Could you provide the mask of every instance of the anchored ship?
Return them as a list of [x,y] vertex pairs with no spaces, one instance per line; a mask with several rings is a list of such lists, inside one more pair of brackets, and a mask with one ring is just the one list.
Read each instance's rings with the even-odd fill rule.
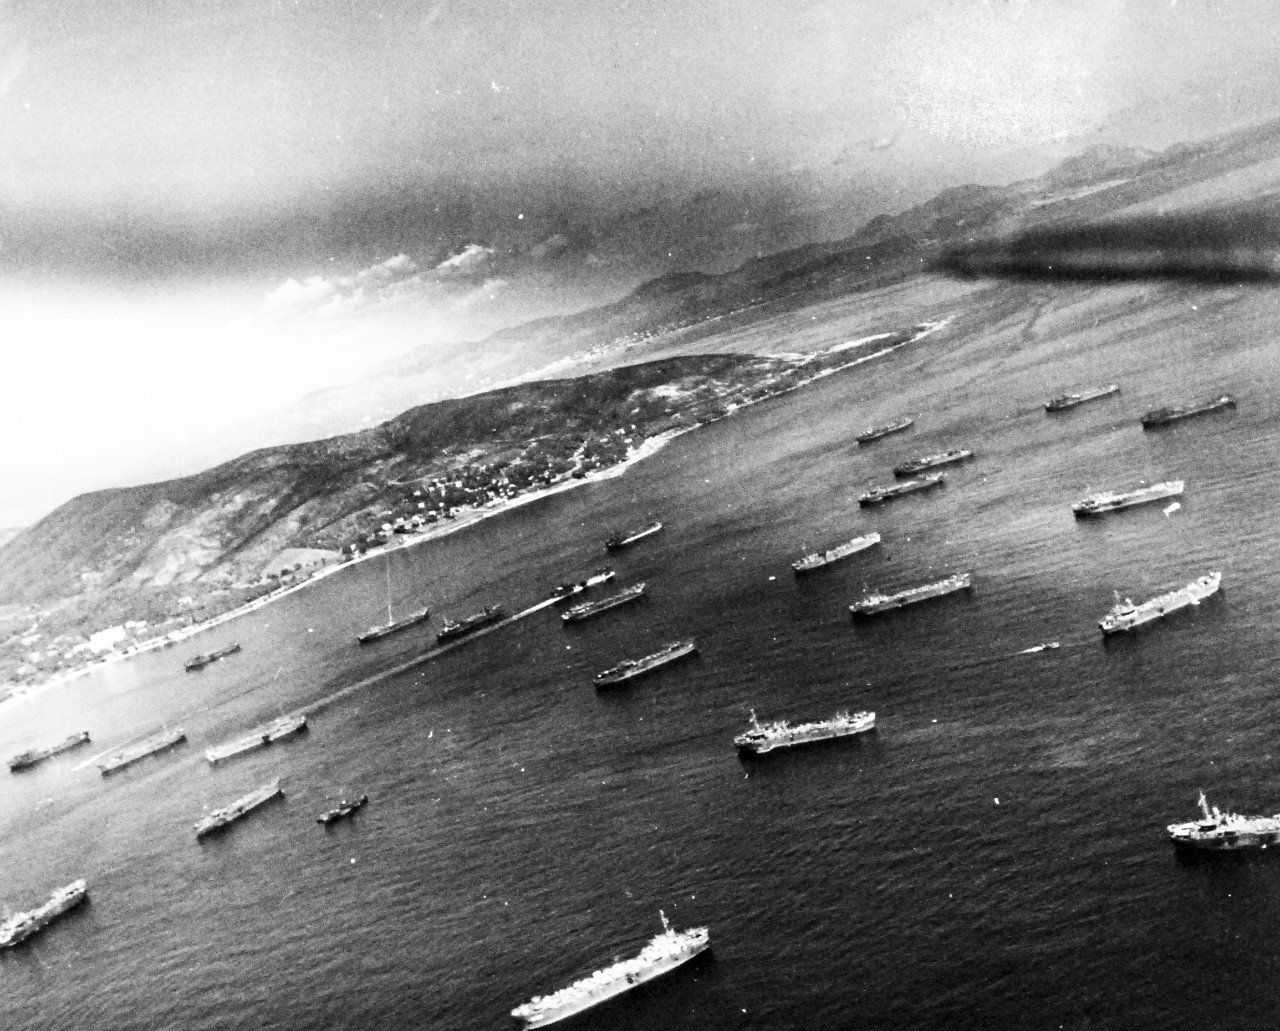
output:
[[682,658],[697,653],[697,646],[693,640],[675,642],[654,653],[636,660],[626,660],[596,675],[593,681],[597,687],[611,686],[640,676]]
[[625,589],[615,595],[595,601],[581,603],[573,606],[560,616],[565,624],[577,622],[587,619],[619,606],[640,600],[644,593],[646,584],[642,582]]
[[369,797],[365,794],[353,800],[342,799],[335,808],[329,810],[317,818],[317,822],[326,826],[350,816],[357,810],[367,804]]
[[307,728],[307,717],[302,713],[278,718],[253,730],[239,738],[207,750],[205,754],[207,761],[214,765],[229,758],[265,747],[273,743],[303,731]]
[[1162,407],[1148,412],[1141,417],[1143,429],[1167,425],[1181,420],[1215,411],[1224,408],[1235,408],[1237,403],[1234,397],[1228,394],[1223,395],[1185,407]]
[[610,537],[605,543],[606,550],[620,550],[644,538],[661,530],[663,526],[662,522],[656,521],[640,529]]
[[1203,817],[1199,821],[1168,825],[1167,829],[1175,846],[1210,851],[1227,851],[1251,848],[1266,848],[1268,844],[1280,844],[1280,814],[1270,817],[1252,817],[1220,812],[1217,806],[1210,808],[1202,790],[1198,802]]
[[882,536],[877,532],[869,535],[856,537],[845,543],[824,551],[812,553],[793,563],[793,570],[799,575],[824,567],[880,543]]
[[598,585],[612,580],[616,573],[610,568],[602,568],[596,570],[592,575],[581,581],[562,583],[553,590],[551,597],[558,602],[565,600]]
[[184,663],[184,667],[187,672],[198,670],[229,655],[241,650],[240,644],[235,643],[207,654],[196,655]]
[[9,760],[9,769],[14,772],[32,767],[51,757],[89,742],[90,736],[87,731],[71,735],[57,744],[25,751],[15,756]]
[[512,1017],[521,1022],[523,1029],[540,1028],[560,1021],[667,973],[709,948],[709,929],[704,926],[675,932],[660,910],[664,931],[652,939],[635,957],[617,962],[547,996],[538,996],[512,1010]]
[[1088,389],[1077,393],[1070,393],[1055,397],[1046,402],[1044,406],[1046,411],[1051,413],[1068,409],[1072,407],[1119,393],[1121,388],[1116,383],[1107,386]]
[[924,476],[916,479],[907,480],[891,486],[873,488],[859,497],[859,504],[866,507],[908,494],[929,489],[941,485],[945,482],[944,474],[939,473]]
[[53,892],[49,900],[35,910],[15,914],[0,924],[0,948],[16,946],[41,930],[62,915],[77,906],[87,898],[87,882],[82,878]]
[[102,775],[106,776],[126,768],[148,757],[175,747],[187,739],[184,730],[180,728],[173,731],[167,731],[150,737],[105,756],[98,763]]
[[1109,512],[1157,501],[1167,497],[1183,494],[1184,480],[1174,480],[1154,484],[1127,492],[1102,492],[1091,495],[1072,505],[1073,512],[1078,518],[1099,515]]
[[912,476],[928,468],[957,463],[973,457],[973,453],[965,449],[953,449],[917,458],[897,466],[893,470],[895,477],[907,477]]
[[197,839],[220,830],[239,820],[271,799],[283,794],[278,778],[258,788],[225,807],[215,810],[194,825]]
[[838,713],[831,719],[792,726],[784,720],[762,725],[751,710],[751,729],[735,737],[734,742],[738,748],[756,754],[762,754],[775,749],[858,734],[875,729],[875,712]]
[[963,572],[939,581],[904,590],[891,595],[876,591],[848,607],[853,617],[873,615],[904,607],[930,599],[944,596],[963,590],[971,590],[971,573]]
[[867,444],[888,435],[902,431],[913,425],[914,419],[910,417],[904,417],[896,421],[882,426],[869,428],[861,434],[857,435],[856,439],[859,444]]
[[1201,577],[1184,587],[1163,594],[1137,605],[1127,598],[1114,606],[1098,624],[1104,635],[1131,630],[1146,623],[1154,621],[1188,606],[1198,605],[1203,599],[1217,592],[1220,586],[1221,573],[1215,571]]
[[465,636],[483,627],[496,622],[503,618],[504,613],[501,605],[487,606],[481,611],[459,621],[445,619],[442,624],[442,628],[437,634],[437,642],[444,642]]
[[372,627],[363,633],[358,635],[358,643],[366,644],[429,620],[430,612],[428,608],[424,608],[397,621],[389,621],[384,625]]

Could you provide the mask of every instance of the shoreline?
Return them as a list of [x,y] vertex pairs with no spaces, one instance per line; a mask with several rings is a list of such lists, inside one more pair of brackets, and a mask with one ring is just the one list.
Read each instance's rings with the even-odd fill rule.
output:
[[[718,422],[743,409],[793,392],[819,380],[891,353],[945,328],[952,321],[950,317],[939,321],[918,324],[918,331],[905,341],[864,355],[829,369],[825,369],[762,397],[728,405],[725,415],[661,433],[646,439],[621,461],[605,469],[591,472],[580,478],[569,477],[540,489],[464,512],[445,523],[411,535],[403,535],[400,541],[369,549],[363,553],[322,567],[295,584],[269,592],[217,616],[142,642],[123,652],[110,655],[36,685],[15,687],[9,697],[0,702],[0,710],[9,704],[28,699],[86,676],[103,666],[124,661],[144,653],[167,648],[264,607],[345,569],[394,551],[415,546],[445,537],[488,519],[539,500],[584,485],[619,477],[635,464],[659,452],[672,440],[705,426]],[[807,355],[792,368],[800,368],[820,356],[867,344],[893,334],[878,334]]]

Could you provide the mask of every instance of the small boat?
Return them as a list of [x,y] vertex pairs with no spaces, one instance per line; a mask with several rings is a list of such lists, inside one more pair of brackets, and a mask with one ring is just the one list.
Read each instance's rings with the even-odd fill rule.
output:
[[209,653],[197,655],[188,660],[184,664],[185,670],[189,672],[198,670],[229,655],[239,652],[241,648],[241,644],[235,643]]
[[606,551],[619,550],[629,546],[640,540],[661,530],[664,525],[659,521],[655,521],[645,527],[622,534],[611,536],[605,543]]
[[335,808],[329,810],[317,818],[317,822],[326,826],[350,816],[357,810],[367,804],[369,797],[365,794],[353,800],[342,799]]

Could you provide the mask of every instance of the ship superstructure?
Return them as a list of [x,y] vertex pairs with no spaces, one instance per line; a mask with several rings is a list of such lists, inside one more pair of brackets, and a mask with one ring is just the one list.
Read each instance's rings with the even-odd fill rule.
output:
[[869,428],[855,438],[859,444],[868,444],[885,436],[906,430],[914,423],[914,419],[910,417],[903,417],[898,420],[881,426]]
[[674,642],[654,653],[635,660],[626,660],[596,675],[594,681],[597,688],[615,685],[636,678],[677,660],[696,653],[698,648],[693,640]]
[[590,618],[617,607],[640,600],[643,596],[646,584],[642,582],[631,586],[612,596],[595,601],[585,602],[573,606],[560,615],[565,624],[577,622]]
[[1223,409],[1236,407],[1237,401],[1231,394],[1222,394],[1217,397],[1183,407],[1161,407],[1148,412],[1142,416],[1141,421],[1144,428],[1160,427],[1185,419]]
[[859,497],[859,504],[863,506],[875,505],[908,494],[927,490],[942,485],[945,481],[944,473],[925,475],[925,476],[884,487],[874,487]]
[[833,548],[809,554],[792,564],[795,574],[800,575],[824,567],[880,543],[881,537],[878,531],[868,535],[856,537]]
[[1127,631],[1161,618],[1186,607],[1198,605],[1200,601],[1220,590],[1221,573],[1215,571],[1199,578],[1186,586],[1160,595],[1138,605],[1128,599],[1118,602],[1098,624],[1104,635]]
[[278,778],[243,796],[227,806],[214,810],[194,825],[197,839],[220,830],[241,819],[268,801],[283,794]]
[[193,671],[201,669],[210,664],[241,650],[240,644],[235,643],[209,653],[197,655],[186,661],[184,667],[186,671]]
[[15,756],[9,760],[9,769],[14,772],[32,767],[56,755],[89,742],[90,738],[89,732],[85,731],[71,735],[65,739],[55,744],[25,751]]
[[619,550],[629,546],[644,538],[661,530],[664,525],[659,521],[655,521],[639,529],[612,536],[605,543],[606,550]]
[[966,449],[952,449],[920,457],[894,467],[893,472],[896,477],[910,477],[929,468],[958,463],[973,457],[973,453]]
[[907,589],[893,594],[875,592],[866,596],[849,607],[851,614],[855,617],[873,615],[901,608],[927,600],[945,596],[959,591],[971,589],[971,573],[961,572],[942,580]]
[[208,762],[215,765],[232,757],[262,748],[303,731],[307,728],[307,718],[303,713],[279,717],[233,740],[206,750],[205,756]]
[[1181,479],[1157,483],[1126,492],[1101,492],[1090,495],[1072,505],[1073,513],[1078,517],[1089,517],[1153,502],[1168,497],[1182,494],[1185,484]]
[[15,914],[0,923],[0,948],[12,947],[24,941],[85,900],[87,896],[87,882],[82,878],[53,892],[49,900],[36,909]]
[[444,642],[463,637],[497,621],[503,618],[505,612],[500,604],[486,607],[481,611],[459,621],[447,619],[443,621],[441,630],[437,634],[437,641]]
[[106,755],[98,763],[102,775],[106,776],[124,769],[150,756],[158,754],[177,746],[186,740],[185,730],[178,728],[172,731],[165,731]]
[[514,1009],[511,1014],[525,1030],[544,1027],[581,1012],[673,970],[709,948],[709,928],[697,927],[682,931],[673,930],[661,912],[664,931],[656,936],[634,957],[614,963],[549,995],[538,996]]
[[1270,844],[1280,844],[1280,813],[1270,817],[1260,816],[1244,816],[1232,813],[1223,813],[1215,806],[1210,808],[1202,790],[1198,799],[1203,818],[1192,822],[1168,825],[1167,829],[1174,846],[1209,851],[1227,851],[1256,848],[1265,848]]
[[866,711],[855,713],[842,712],[827,720],[791,725],[786,720],[765,724],[759,722],[753,709],[751,713],[751,729],[735,737],[734,742],[739,749],[756,754],[763,754],[775,749],[859,734],[875,729],[875,713]]
[[1087,389],[1081,392],[1064,394],[1050,399],[1044,406],[1047,412],[1055,412],[1069,409],[1078,405],[1114,395],[1120,392],[1119,384],[1111,384],[1106,386]]

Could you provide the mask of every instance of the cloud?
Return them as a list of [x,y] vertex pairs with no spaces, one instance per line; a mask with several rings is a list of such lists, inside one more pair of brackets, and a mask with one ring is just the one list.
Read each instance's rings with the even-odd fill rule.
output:
[[417,271],[417,264],[407,255],[402,253],[347,276],[331,278],[315,275],[299,280],[291,278],[266,295],[259,310],[266,315],[312,313],[320,315],[340,314],[362,306],[396,284],[412,277]]
[[13,84],[25,70],[28,62],[28,48],[24,40],[16,49],[7,54],[0,55],[0,97],[6,95]]
[[530,250],[530,256],[536,260],[541,260],[558,255],[569,247],[570,242],[564,234],[557,233],[547,239],[533,246]]
[[265,314],[307,307],[328,299],[337,292],[336,285],[320,276],[311,276],[301,281],[291,278],[267,295],[262,302],[262,310]]
[[434,270],[438,275],[450,275],[472,271],[481,265],[487,263],[494,253],[494,249],[473,243],[466,246],[462,251],[447,258],[439,263]]

